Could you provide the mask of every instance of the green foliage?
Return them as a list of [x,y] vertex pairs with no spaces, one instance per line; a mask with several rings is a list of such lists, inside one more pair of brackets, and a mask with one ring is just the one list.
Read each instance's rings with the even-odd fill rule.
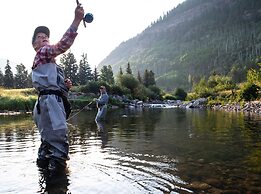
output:
[[171,94],[167,93],[164,95],[163,94],[163,99],[166,100],[176,100],[176,97]]
[[260,98],[260,90],[261,88],[255,84],[253,83],[246,83],[243,87],[240,93],[240,97],[244,100],[248,101],[255,100],[258,98]]
[[143,84],[147,87],[152,86],[156,84],[154,74],[154,72],[150,70],[149,72],[147,69],[146,69],[144,73],[143,80]]
[[99,82],[93,81],[88,82],[86,85],[85,85],[79,88],[81,89],[78,89],[82,92],[87,93],[91,93],[98,94],[99,92],[99,86],[100,88]]
[[130,63],[128,62],[126,70],[127,75],[128,74],[132,74],[132,71],[130,67]]
[[134,98],[144,101],[147,101],[149,97],[149,89],[144,86],[145,85],[139,84],[138,87],[135,88],[134,93]]
[[77,61],[74,55],[70,50],[67,54],[63,54],[60,60],[61,64],[64,69],[65,78],[69,78],[75,84],[73,85],[77,85],[79,81],[78,78],[77,74],[78,72],[78,68]]
[[176,88],[174,91],[173,95],[174,95],[177,100],[185,100],[187,96],[187,93],[181,88]]
[[17,74],[16,72],[14,80],[15,86],[15,88],[26,88],[30,87],[30,83],[31,77],[29,77],[28,72],[26,69],[26,67],[22,64],[18,65],[16,67]]
[[142,84],[142,79],[139,71],[138,72],[137,78],[140,84],[141,82]]
[[231,79],[231,77],[225,76],[215,75],[211,75],[213,76],[210,76],[207,82],[207,86],[210,88],[214,88],[215,91],[218,92],[216,91],[228,90],[233,89],[235,87],[235,83],[234,85]]
[[157,99],[161,99],[162,98],[161,93],[161,92],[160,88],[154,85],[151,85],[147,88],[152,92],[152,96],[151,94],[150,99],[155,99],[153,100]]
[[9,98],[11,97],[6,96],[4,97],[0,97],[0,110],[17,111],[32,111],[37,98],[35,97],[26,97],[28,98],[22,97],[18,97],[20,96]]
[[78,78],[78,82],[80,85],[84,85],[85,84],[89,81],[93,79],[93,77],[90,66],[87,60],[87,54],[82,54],[82,59],[80,60],[79,67]]
[[7,63],[5,67],[4,82],[4,87],[7,88],[12,88],[14,87],[14,83],[13,72],[12,72],[9,60],[7,60]]
[[253,69],[248,70],[247,75],[247,82],[256,84],[257,86],[261,87],[261,63],[257,64],[260,66],[257,70]]
[[0,68],[0,86],[3,86],[4,84],[4,76],[2,71],[1,70]]
[[122,101],[115,99],[110,97],[109,100],[109,104],[123,108],[124,108],[125,105],[124,104]]
[[112,68],[109,64],[108,66],[103,66],[101,70],[101,74],[99,78],[99,80],[105,82],[109,84],[114,84],[114,80]]
[[124,92],[124,88],[123,88],[118,85],[114,85],[116,84],[112,85],[111,86],[111,92],[109,92],[113,95],[120,95],[121,96],[125,94]]
[[97,67],[95,67],[93,75],[93,79],[94,81],[98,81],[99,77],[99,73],[98,72]]
[[133,94],[135,88],[138,87],[139,83],[139,81],[134,77],[132,76],[134,75],[128,74],[123,74],[123,75],[119,77],[119,82],[121,86],[128,88],[131,92]]
[[206,80],[204,79],[206,78],[202,78],[198,84],[194,85],[193,89],[194,91],[197,95],[197,96],[206,98],[214,94],[213,88],[209,88]]
[[[85,98],[83,99],[76,99],[70,100],[71,105],[72,109],[81,109],[91,102],[92,101],[92,97],[91,99],[89,98]],[[95,106],[95,102],[93,105]],[[90,106],[92,106],[91,104]]]

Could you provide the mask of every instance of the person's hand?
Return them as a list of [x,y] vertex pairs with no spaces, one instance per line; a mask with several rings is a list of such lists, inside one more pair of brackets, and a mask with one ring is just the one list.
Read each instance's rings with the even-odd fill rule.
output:
[[84,16],[84,10],[82,6],[80,5],[82,4],[78,4],[75,10],[75,17],[72,25],[77,28],[82,20]]
[[93,98],[92,102],[93,100],[93,102],[97,101],[97,98]]
[[67,78],[66,80],[65,78],[65,85],[69,90],[72,86],[72,81],[71,80]]

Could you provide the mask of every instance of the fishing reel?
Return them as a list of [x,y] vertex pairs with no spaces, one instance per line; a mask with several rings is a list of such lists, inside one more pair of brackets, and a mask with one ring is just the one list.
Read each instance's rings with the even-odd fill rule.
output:
[[[84,28],[85,26],[86,28],[86,23],[84,22],[91,23],[93,20],[93,15],[90,13],[86,13],[83,19]],[[80,0],[76,0],[77,5],[80,4],[79,1]]]
[[93,21],[93,15],[91,13],[87,13],[83,19],[85,22],[90,23]]

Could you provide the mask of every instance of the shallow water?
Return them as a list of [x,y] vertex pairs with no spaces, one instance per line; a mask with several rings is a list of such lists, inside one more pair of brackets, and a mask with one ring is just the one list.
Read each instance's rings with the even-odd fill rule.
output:
[[0,117],[0,171],[1,175],[0,184],[0,193],[17,193],[21,194],[40,193],[70,193],[74,194],[99,193],[198,193],[261,193],[261,150],[260,132],[261,117],[248,117],[241,114],[229,113],[217,111],[181,109],[176,108],[170,109],[134,109],[114,110],[108,111],[106,123],[94,123],[95,111],[82,112],[69,121],[70,157],[68,164],[68,171],[52,177],[38,169],[36,162],[37,153],[40,142],[39,134],[32,120],[31,115],[24,116],[20,115]]

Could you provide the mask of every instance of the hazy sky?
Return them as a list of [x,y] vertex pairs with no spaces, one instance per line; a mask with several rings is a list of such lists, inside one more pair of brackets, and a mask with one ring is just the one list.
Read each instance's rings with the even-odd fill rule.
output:
[[[86,13],[89,12],[94,15],[94,19],[92,23],[88,24],[86,28],[81,24],[78,30],[79,33],[71,49],[78,62],[82,53],[87,53],[88,57],[88,61],[92,68],[97,65],[115,48],[123,41],[130,39],[140,33],[154,21],[168,11],[175,7],[185,0],[79,0],[82,4]],[[76,6],[76,0],[10,0],[6,1],[0,0],[0,24],[1,28],[0,35],[1,39],[0,48],[0,59],[8,59],[18,64],[22,63],[29,68],[31,67],[35,52],[32,47],[31,42],[33,32],[36,27],[40,25],[46,25],[50,30],[50,42],[55,43],[59,40],[70,25],[74,16],[74,10]]]

